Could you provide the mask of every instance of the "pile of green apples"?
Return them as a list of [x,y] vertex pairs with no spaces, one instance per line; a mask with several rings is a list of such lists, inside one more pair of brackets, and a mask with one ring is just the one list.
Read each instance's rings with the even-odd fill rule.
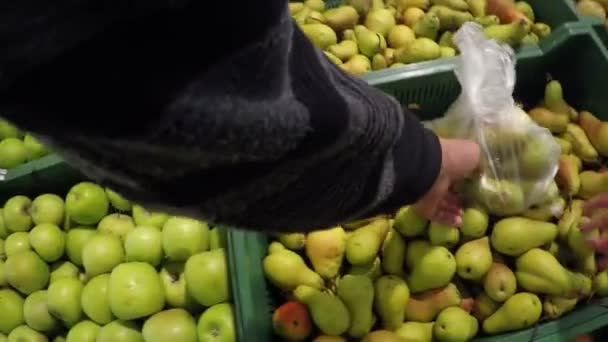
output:
[[316,342],[345,341],[352,339],[367,341],[469,341],[477,336],[502,334],[531,327],[542,320],[559,318],[595,296],[608,296],[608,271],[599,270],[597,256],[586,240],[600,235],[598,230],[582,233],[580,229],[584,201],[599,193],[608,192],[608,174],[602,167],[602,157],[608,157],[608,125],[589,112],[576,110],[564,100],[562,84],[555,79],[546,84],[544,98],[526,111],[532,120],[551,131],[561,150],[558,170],[554,180],[557,192],[552,201],[537,205],[514,214],[500,216],[491,214],[488,208],[472,201],[466,204],[461,227],[450,227],[425,220],[409,207],[402,208],[393,216],[377,217],[307,233],[278,234],[272,239],[263,262],[264,275],[285,301],[275,309],[272,323],[276,334],[292,342],[312,339]]
[[21,194],[8,199],[0,212],[0,341],[137,342],[159,342],[236,341],[225,253],[225,230],[198,220],[148,210],[127,200],[115,192],[90,182],[82,182],[73,186],[64,198],[50,192],[31,199]]
[[598,18],[604,21],[607,28],[608,28],[608,20],[607,16],[608,8],[608,0],[577,0],[576,5],[576,9],[579,14]]
[[541,39],[550,34],[552,28],[541,22],[536,22],[535,14],[531,4],[520,0],[511,11],[497,10],[496,14],[486,14],[486,0],[346,0],[339,7],[329,8],[323,0],[307,0],[303,2],[289,2],[289,10],[296,23],[316,46],[324,51],[328,58],[350,74],[360,75],[370,71],[420,62],[455,56],[459,51],[452,39],[455,31],[466,22],[474,21],[483,26],[486,37],[517,47],[536,44]]
[[30,161],[37,159],[49,154],[49,150],[33,136],[27,133],[24,133],[16,127],[8,122],[0,119],[0,169],[9,169]]

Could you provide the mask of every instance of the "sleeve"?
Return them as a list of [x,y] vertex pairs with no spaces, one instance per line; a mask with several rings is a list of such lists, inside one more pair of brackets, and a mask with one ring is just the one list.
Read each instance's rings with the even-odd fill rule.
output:
[[291,20],[285,2],[268,1],[268,5],[247,8],[233,41],[210,29],[221,22],[201,20],[199,5],[116,25],[90,38],[14,81],[0,95],[0,109],[3,116],[39,136],[91,178],[150,208],[247,229],[270,231],[303,231],[327,227],[366,216],[392,212],[422,196],[434,183],[441,165],[441,150],[438,138],[391,97],[344,73],[315,48]]

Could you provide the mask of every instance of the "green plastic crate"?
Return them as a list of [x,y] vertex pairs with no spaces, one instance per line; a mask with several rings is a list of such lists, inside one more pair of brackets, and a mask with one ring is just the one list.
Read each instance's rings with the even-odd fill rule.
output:
[[[560,27],[551,38],[543,41],[539,48],[518,59],[516,97],[525,103],[534,103],[542,97],[548,75],[563,82],[566,99],[578,109],[590,110],[603,119],[608,121],[608,97],[605,89],[608,84],[608,53],[595,32],[587,25],[575,22]],[[245,231],[235,230],[228,236],[230,266],[234,298],[236,305],[237,333],[241,340],[254,341],[273,341],[271,315],[277,300],[263,274],[262,263],[269,240],[266,235]],[[436,64],[432,68],[406,69],[396,72],[378,73],[378,77],[367,80],[373,85],[394,96],[403,104],[418,103],[422,109],[419,114],[422,119],[430,119],[442,114],[459,94],[460,87],[453,73],[455,63]],[[478,339],[485,342],[504,341],[563,341],[583,333],[594,331],[608,323],[608,299],[579,308],[561,319],[540,324],[534,328],[508,334]]]

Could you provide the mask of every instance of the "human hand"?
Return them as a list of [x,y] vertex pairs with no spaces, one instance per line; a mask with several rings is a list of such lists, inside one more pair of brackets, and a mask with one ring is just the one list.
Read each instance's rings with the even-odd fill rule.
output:
[[586,241],[593,247],[600,256],[598,258],[598,268],[601,270],[608,267],[608,193],[603,193],[598,195],[597,195],[585,202],[583,206],[583,221],[579,229],[584,233],[588,233],[598,228],[599,236],[595,238],[591,238]]
[[461,226],[463,211],[462,202],[457,194],[453,190],[455,185],[469,176],[479,167],[480,157],[480,149],[478,144],[470,140],[454,139],[440,139],[442,154],[442,163],[440,172],[435,182],[429,190],[414,206],[414,210],[424,217],[434,222],[452,226]]

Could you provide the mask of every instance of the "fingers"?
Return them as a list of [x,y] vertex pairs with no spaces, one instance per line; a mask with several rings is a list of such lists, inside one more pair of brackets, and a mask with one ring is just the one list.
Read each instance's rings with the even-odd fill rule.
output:
[[606,255],[602,255],[597,257],[597,263],[598,271],[602,271],[607,269],[608,267],[608,256]]
[[583,232],[588,232],[594,229],[598,229],[602,230],[606,229],[606,228],[608,224],[608,214],[603,214],[598,216],[591,219],[585,219],[581,225],[579,229]]
[[603,193],[598,195],[597,195],[585,202],[583,206],[583,212],[585,216],[591,216],[595,210],[600,209],[608,208],[608,193]]

